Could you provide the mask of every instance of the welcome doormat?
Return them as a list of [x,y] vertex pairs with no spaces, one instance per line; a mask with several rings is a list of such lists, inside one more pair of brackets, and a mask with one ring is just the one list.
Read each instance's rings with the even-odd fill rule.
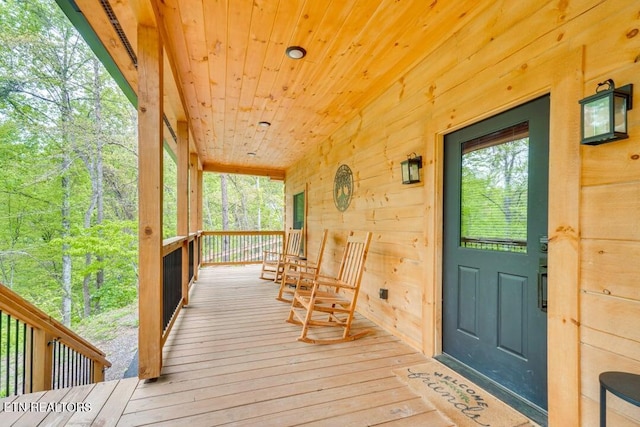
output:
[[458,427],[513,427],[536,426],[530,420],[484,390],[467,380],[457,373],[437,362],[435,361],[410,367],[393,370],[394,374],[404,381],[415,392],[432,404],[438,410],[453,421]]

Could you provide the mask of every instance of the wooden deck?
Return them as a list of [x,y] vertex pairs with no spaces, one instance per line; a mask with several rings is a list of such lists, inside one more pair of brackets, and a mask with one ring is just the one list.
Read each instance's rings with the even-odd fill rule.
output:
[[[284,321],[288,313],[288,305],[274,300],[278,289],[273,283],[258,279],[259,271],[254,267],[219,267],[201,270],[200,278],[192,290],[190,306],[183,310],[165,347],[163,375],[155,382],[150,383],[129,379],[4,399],[0,411],[0,426],[73,425],[127,426],[142,425],[211,426],[215,425],[252,426],[328,425],[343,426],[417,426],[443,427],[452,425],[426,401],[416,395],[392,373],[392,369],[425,362],[425,357],[359,316],[355,326],[373,328],[373,333],[357,341],[321,346],[298,342],[299,328]],[[79,402],[91,404],[90,410],[82,411]],[[30,410],[19,407],[18,402],[29,402]]]

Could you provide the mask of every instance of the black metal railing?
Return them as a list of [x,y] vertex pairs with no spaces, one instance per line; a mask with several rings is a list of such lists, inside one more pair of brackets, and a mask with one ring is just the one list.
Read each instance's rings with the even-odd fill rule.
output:
[[0,397],[22,394],[29,392],[32,388],[30,383],[32,376],[32,367],[29,361],[34,357],[29,355],[33,348],[33,329],[23,322],[18,319],[0,311]]
[[52,380],[51,378],[52,389],[56,389],[91,384],[94,374],[94,365],[91,359],[74,350],[60,341],[55,339],[49,342],[52,353]]
[[188,254],[189,272],[188,277],[190,283],[193,280],[194,276],[194,262],[195,252],[194,247],[196,242],[195,238],[194,240],[190,240],[188,246]]
[[196,255],[198,260],[197,265],[200,266],[202,262],[202,250],[203,246],[202,243],[203,239],[202,236],[198,236],[197,240],[197,244],[198,246]]
[[164,256],[163,261],[163,292],[162,296],[163,304],[163,333],[167,329],[176,311],[180,305],[182,298],[182,248],[179,247]]
[[0,397],[4,397],[104,381],[104,369],[111,365],[100,350],[68,328],[4,285],[0,284]]
[[283,231],[203,231],[201,238],[201,246],[202,265],[247,264],[262,262],[264,251],[282,252],[284,233]]

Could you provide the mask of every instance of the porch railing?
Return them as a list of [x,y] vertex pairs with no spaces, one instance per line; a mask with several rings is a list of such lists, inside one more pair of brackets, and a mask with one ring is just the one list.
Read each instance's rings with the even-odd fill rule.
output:
[[284,235],[284,231],[204,231],[202,234],[201,248],[202,266],[215,265],[237,265],[261,263],[263,258],[264,251],[282,252],[283,247]]
[[162,295],[162,344],[168,338],[171,328],[182,307],[188,303],[188,292],[196,277],[200,258],[195,251],[200,245],[200,233],[193,233],[188,236],[177,237],[163,241],[163,272]]
[[[140,334],[140,348],[156,346],[158,337],[163,347],[169,336],[172,328],[182,308],[188,304],[190,288],[198,276],[198,271],[201,266],[261,263],[264,255],[264,251],[282,251],[285,233],[281,231],[205,231],[163,240],[162,282],[157,289],[161,303],[162,311],[155,314],[154,325],[161,323],[159,338],[157,330]],[[141,366],[148,367],[153,373],[161,371],[162,361],[151,354],[139,354]],[[141,378],[152,378],[153,374],[141,371]]]
[[190,287],[197,278],[199,266],[261,263],[265,250],[272,251],[282,251],[285,231],[204,231],[184,236],[180,236],[169,239],[163,240],[163,267],[162,300],[162,334],[161,341],[164,346],[173,324],[183,306],[188,304],[188,296]]
[[163,256],[163,331],[167,329],[175,312],[178,308],[182,300],[182,264],[183,254],[180,246],[176,249]]
[[15,395],[81,385],[103,381],[104,377],[104,369],[112,365],[106,360],[105,354],[83,338],[24,299],[10,289],[0,284],[0,397]]

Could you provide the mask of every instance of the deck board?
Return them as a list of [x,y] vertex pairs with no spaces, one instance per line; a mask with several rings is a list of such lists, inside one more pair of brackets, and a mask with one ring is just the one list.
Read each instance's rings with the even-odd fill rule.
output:
[[[114,425],[123,426],[146,425],[232,425],[236,426],[295,425],[383,425],[387,426],[424,425],[447,427],[453,425],[427,402],[420,398],[394,376],[391,370],[427,361],[424,356],[359,315],[354,322],[354,329],[372,329],[372,333],[356,341],[329,345],[315,345],[298,342],[299,327],[285,322],[289,305],[275,300],[278,288],[274,283],[258,279],[258,266],[244,267],[220,267],[203,269],[191,293],[189,306],[182,310],[165,345],[163,357],[164,365],[161,377],[152,383],[130,379],[87,386],[82,390],[58,391],[33,396],[44,402],[56,395],[59,400],[67,397],[92,402],[92,413],[58,414],[24,414],[23,419],[44,420],[40,425]],[[16,414],[0,413],[0,425],[6,425],[2,417]],[[332,334],[340,331],[328,331],[321,334]]]

